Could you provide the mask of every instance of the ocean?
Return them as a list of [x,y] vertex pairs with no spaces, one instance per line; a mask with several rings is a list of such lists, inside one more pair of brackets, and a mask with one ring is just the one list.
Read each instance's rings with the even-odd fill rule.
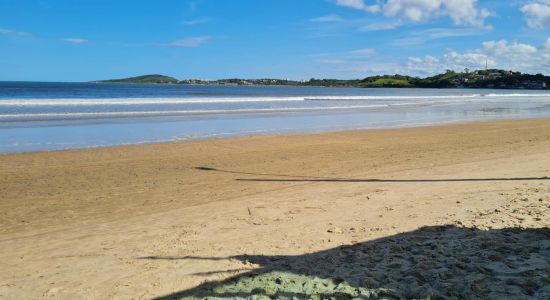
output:
[[397,89],[379,88],[373,89],[271,86],[228,86],[74,83],[0,82],[0,153],[58,150],[80,148],[250,135],[332,131],[361,129],[406,127],[469,121],[550,117],[550,91],[464,89]]

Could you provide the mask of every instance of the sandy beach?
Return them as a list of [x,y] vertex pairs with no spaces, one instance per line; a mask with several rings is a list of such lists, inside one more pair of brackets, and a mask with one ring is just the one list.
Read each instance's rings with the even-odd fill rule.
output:
[[461,124],[412,128],[248,137],[49,152],[0,155],[0,299],[60,298],[65,299],[250,297],[261,296],[285,298],[331,297],[350,298],[443,298],[542,299],[550,297],[550,118]]

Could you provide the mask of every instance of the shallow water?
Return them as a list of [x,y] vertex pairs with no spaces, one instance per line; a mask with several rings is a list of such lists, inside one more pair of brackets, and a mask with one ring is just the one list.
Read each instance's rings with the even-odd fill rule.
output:
[[0,152],[16,152],[37,151],[170,141],[217,137],[262,134],[328,131],[355,129],[405,127],[466,121],[550,117],[550,91],[458,89],[375,89],[296,87],[216,86],[71,83],[46,83],[2,82],[0,86]]

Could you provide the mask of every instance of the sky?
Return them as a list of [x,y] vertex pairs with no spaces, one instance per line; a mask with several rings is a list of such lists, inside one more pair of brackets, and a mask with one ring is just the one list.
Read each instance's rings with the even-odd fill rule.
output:
[[403,74],[417,76],[428,76],[450,69],[455,70],[488,68],[495,68],[550,75],[550,0],[230,0],[160,0],[154,1],[124,0],[0,0],[0,81],[84,81],[127,77],[148,74],[165,74],[179,79],[262,78],[302,79],[317,78],[350,79],[382,74]]

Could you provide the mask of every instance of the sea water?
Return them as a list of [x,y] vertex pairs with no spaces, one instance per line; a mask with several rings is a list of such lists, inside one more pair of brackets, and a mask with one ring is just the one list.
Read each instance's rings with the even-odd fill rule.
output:
[[53,83],[25,82],[0,82],[0,152],[21,152],[93,147],[247,135],[331,131],[357,129],[405,127],[468,121],[550,117],[550,91],[468,89],[378,89],[269,86],[216,86],[165,84]]

